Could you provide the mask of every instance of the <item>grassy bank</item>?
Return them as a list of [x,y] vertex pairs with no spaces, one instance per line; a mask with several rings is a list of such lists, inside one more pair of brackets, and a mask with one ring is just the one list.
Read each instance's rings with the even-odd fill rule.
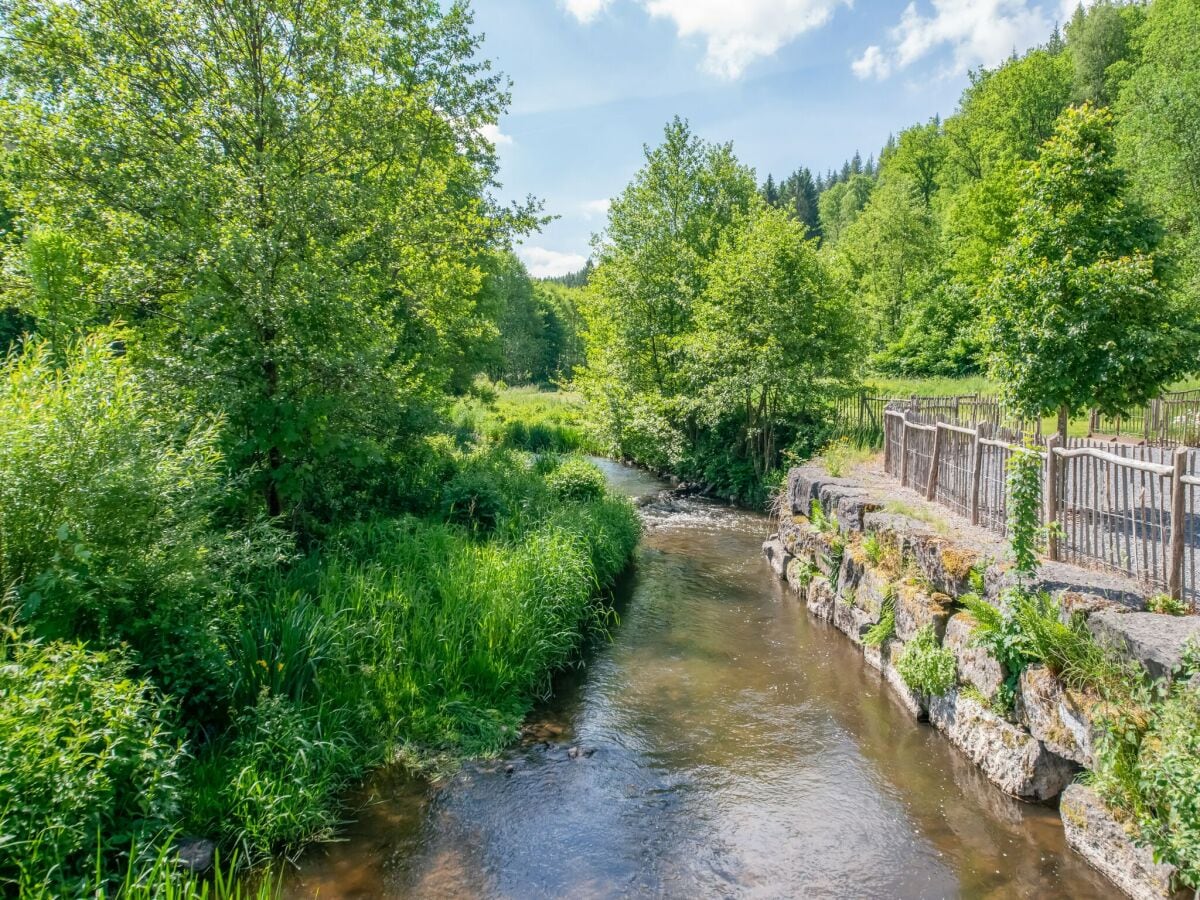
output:
[[513,740],[530,705],[547,692],[554,672],[573,662],[586,635],[602,631],[610,616],[601,595],[631,558],[640,530],[632,504],[609,493],[599,470],[578,457],[525,454],[476,433],[431,435],[414,453],[383,462],[386,485],[370,506],[299,541],[275,521],[230,525],[221,504],[228,498],[215,429],[177,430],[157,419],[129,365],[99,338],[60,371],[43,349],[12,359],[0,389],[0,852],[0,891],[28,896],[239,896],[235,883],[180,881],[171,849],[182,835],[215,839],[225,860],[252,864],[334,834],[343,816],[339,797],[371,768],[401,757],[418,766],[495,752]]

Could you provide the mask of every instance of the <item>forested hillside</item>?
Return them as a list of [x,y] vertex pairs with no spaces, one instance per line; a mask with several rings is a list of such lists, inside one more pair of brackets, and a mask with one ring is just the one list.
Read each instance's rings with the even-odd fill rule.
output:
[[1149,4],[1102,2],[1080,11],[1044,44],[993,69],[975,70],[954,114],[904,129],[864,164],[858,153],[839,170],[815,178],[807,167],[760,184],[730,146],[705,144],[679,119],[668,126],[662,145],[647,149],[645,167],[612,206],[607,229],[596,237],[587,365],[578,382],[590,399],[595,427],[616,452],[715,485],[728,495],[757,500],[770,473],[789,454],[805,458],[821,446],[830,398],[867,377],[991,375],[1009,406],[1021,415],[1070,417],[1092,407],[1110,414],[1127,412],[1196,367],[1200,354],[1200,108],[1200,9],[1191,0],[1157,0]]

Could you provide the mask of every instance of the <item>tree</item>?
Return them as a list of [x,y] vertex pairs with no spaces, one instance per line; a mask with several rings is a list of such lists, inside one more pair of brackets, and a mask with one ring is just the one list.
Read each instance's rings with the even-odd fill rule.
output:
[[801,168],[791,175],[781,186],[781,207],[786,209],[799,221],[803,222],[808,229],[810,236],[821,237],[819,206],[819,190],[813,179],[811,171],[807,168]]
[[1194,367],[1197,344],[1194,318],[1165,297],[1154,252],[1159,230],[1128,198],[1126,177],[1116,164],[1111,114],[1086,106],[1064,112],[1053,136],[1021,175],[1013,238],[998,257],[998,271],[984,297],[987,311],[986,345],[992,377],[1000,383],[1006,400],[1022,415],[1033,417],[1058,411],[1060,433],[1065,434],[1068,417],[1093,405],[1108,414],[1120,414],[1158,394],[1162,386]]
[[855,323],[843,296],[824,266],[803,225],[780,211],[761,207],[752,211],[748,225],[729,234],[710,265],[708,285],[697,306],[692,379],[699,387],[695,400],[707,427],[720,430],[736,422],[740,455],[751,463],[759,478],[775,466],[787,428],[794,428],[804,407],[812,408],[822,397],[822,387],[847,379],[855,352]]
[[756,190],[752,172],[737,161],[730,146],[709,144],[693,135],[687,123],[677,117],[665,130],[664,141],[658,148],[645,150],[646,164],[611,206],[608,224],[595,246],[599,266],[593,280],[597,290],[612,306],[612,322],[618,327],[611,350],[624,360],[633,386],[672,396],[678,392],[686,345],[681,339],[692,329],[692,305],[705,287],[705,271],[725,228],[746,211]]
[[931,205],[940,183],[941,171],[947,155],[947,147],[941,133],[941,122],[935,118],[925,125],[914,126],[901,132],[897,145],[887,158],[884,170],[884,177],[891,173],[902,175],[912,182],[926,208]]
[[821,232],[831,243],[836,244],[846,230],[868,203],[875,180],[866,175],[854,175],[845,180],[838,182],[821,194],[819,204]]
[[508,102],[501,82],[481,58],[465,4],[436,5],[420,0],[148,0],[144,2],[39,0],[3,4],[3,139],[17,157],[10,200],[25,234],[50,226],[72,235],[82,262],[82,293],[96,320],[124,319],[138,328],[130,351],[149,372],[162,400],[177,408],[224,416],[223,449],[232,468],[249,473],[269,514],[308,515],[315,506],[358,507],[349,483],[373,476],[455,374],[465,345],[490,339],[491,325],[473,306],[487,255],[533,223],[530,206],[504,214],[488,198],[496,166],[494,148],[480,135]]
[[1051,136],[1058,116],[1069,103],[1072,86],[1071,62],[1065,54],[1034,49],[1020,59],[1011,61],[994,70],[979,70],[971,73],[971,83],[963,95],[958,113],[946,120],[944,130],[948,145],[947,160],[958,179],[981,180],[997,165],[1006,161],[1033,159],[1040,145]]
[[1103,0],[1086,9],[1080,4],[1067,27],[1067,45],[1073,67],[1073,99],[1077,102],[1089,102],[1099,106],[1110,106],[1116,98],[1122,80],[1128,73],[1128,66],[1117,66],[1128,59],[1132,52],[1130,36],[1144,15],[1142,7],[1135,5],[1119,5],[1109,0]]
[[1167,228],[1170,246],[1185,263],[1192,280],[1184,288],[1193,297],[1200,296],[1200,52],[1200,8],[1191,0],[1158,0],[1148,8],[1145,24],[1139,35],[1142,47],[1141,63],[1131,74],[1118,100],[1118,136],[1122,162],[1130,169],[1140,195],[1146,199]]
[[860,326],[871,331],[876,347],[882,347],[898,338],[905,310],[924,301],[923,290],[938,267],[939,251],[936,226],[917,183],[904,175],[894,175],[875,190],[865,209],[845,230],[837,246],[837,255],[850,289],[865,314]]

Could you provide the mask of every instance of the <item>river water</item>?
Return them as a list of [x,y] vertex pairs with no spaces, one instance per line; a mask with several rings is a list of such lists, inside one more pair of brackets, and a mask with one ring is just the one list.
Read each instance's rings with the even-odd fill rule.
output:
[[[618,589],[619,624],[581,670],[562,679],[553,701],[533,715],[525,741],[500,760],[472,765],[437,785],[385,771],[363,790],[362,808],[340,842],[315,847],[285,884],[288,897],[356,898],[715,897],[1106,897],[1119,895],[1067,848],[1054,810],[1020,803],[1001,794],[933,728],[915,723],[843,635],[809,617],[802,604],[785,593],[760,556],[766,518],[694,499],[647,515],[648,527],[634,570]],[[614,487],[635,496],[656,492],[665,485],[636,470],[601,461]]]

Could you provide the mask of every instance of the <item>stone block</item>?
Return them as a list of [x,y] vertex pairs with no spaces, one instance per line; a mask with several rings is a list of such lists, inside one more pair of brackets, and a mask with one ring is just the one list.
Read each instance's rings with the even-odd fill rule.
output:
[[1068,845],[1130,897],[1137,900],[1181,900],[1191,893],[1174,889],[1175,869],[1171,865],[1155,863],[1150,849],[1135,846],[1126,827],[1105,805],[1099,796],[1090,788],[1076,783],[1068,786],[1062,794],[1060,812]]
[[1184,650],[1189,641],[1200,643],[1200,616],[1177,617],[1147,612],[1128,612],[1115,609],[1104,609],[1094,612],[1088,619],[1088,628],[1100,643],[1108,645],[1129,659],[1138,662],[1155,678],[1168,678],[1181,664]]
[[932,627],[940,643],[943,640],[951,613],[951,599],[943,594],[930,595],[917,586],[909,584],[902,584],[895,587],[895,610],[896,635],[903,640],[911,640],[919,630],[927,625]]
[[772,535],[762,546],[763,552],[771,568],[780,579],[785,578],[788,565],[794,557],[784,546],[778,535]]
[[1052,752],[1089,768],[1094,766],[1094,750],[1098,732],[1094,723],[1102,708],[1100,699],[1094,695],[1070,689],[1044,666],[1030,666],[1021,674],[1015,708],[1017,720],[1023,725]]
[[833,624],[856,644],[861,646],[863,636],[878,620],[878,613],[874,614],[858,605],[856,600],[851,597],[839,596],[834,606],[832,620]]
[[869,495],[864,493],[848,494],[839,498],[836,505],[836,513],[841,530],[846,534],[859,533],[863,531],[864,525],[864,519],[867,514],[882,509],[882,505]]
[[1078,768],[1074,764],[1051,752],[1038,740],[1025,731],[997,716],[977,701],[952,690],[944,696],[928,698],[929,720],[973,761],[997,787],[1015,797],[1033,801],[1048,800],[1058,795],[1074,778]]
[[991,701],[1006,679],[1006,673],[1003,667],[986,648],[974,645],[975,620],[968,612],[961,612],[949,618],[943,643],[955,654],[957,674],[959,682],[973,687]]
[[816,576],[811,579],[808,587],[806,603],[807,608],[811,614],[824,621],[831,622],[833,618],[834,609],[837,604],[837,598],[833,588],[827,578],[820,576]]

